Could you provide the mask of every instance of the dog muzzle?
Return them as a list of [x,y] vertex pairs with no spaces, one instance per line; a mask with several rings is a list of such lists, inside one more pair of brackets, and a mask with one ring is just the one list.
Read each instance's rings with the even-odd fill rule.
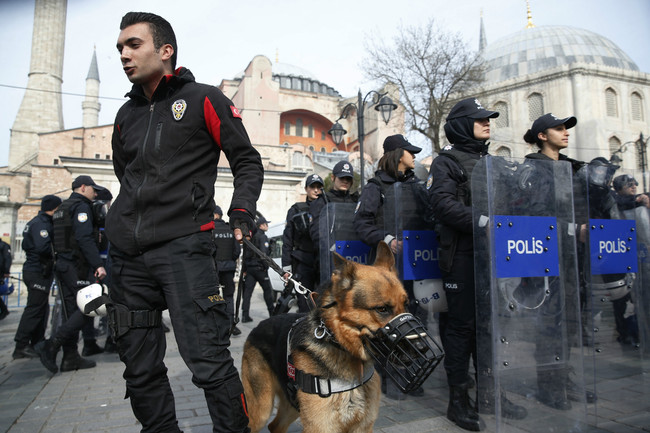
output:
[[367,340],[371,355],[382,368],[385,375],[395,382],[402,392],[407,393],[420,387],[443,359],[444,353],[441,347],[428,332],[424,326],[416,317],[409,313],[403,313],[393,318],[388,324],[376,331],[374,338]]

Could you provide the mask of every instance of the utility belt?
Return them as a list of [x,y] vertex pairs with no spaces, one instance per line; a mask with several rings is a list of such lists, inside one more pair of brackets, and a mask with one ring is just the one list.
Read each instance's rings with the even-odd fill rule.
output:
[[162,323],[162,311],[158,310],[129,310],[126,306],[118,304],[108,304],[108,323],[114,338],[117,340],[131,329],[144,328],[151,328],[160,327]]

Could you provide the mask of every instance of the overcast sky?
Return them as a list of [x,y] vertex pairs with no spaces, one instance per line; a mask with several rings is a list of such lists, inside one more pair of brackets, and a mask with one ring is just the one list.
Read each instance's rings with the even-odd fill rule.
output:
[[[178,43],[178,65],[188,67],[199,81],[217,85],[243,71],[255,55],[265,55],[273,62],[287,63],[309,70],[321,81],[333,87],[346,97],[355,95],[359,87],[365,94],[374,84],[364,79],[360,63],[364,56],[364,40],[371,38],[391,39],[399,26],[421,25],[433,16],[445,29],[460,32],[472,49],[478,48],[480,13],[482,8],[488,44],[522,29],[526,24],[526,0],[404,0],[338,0],[316,1],[278,0],[249,0],[243,3],[219,0],[68,0],[63,85],[63,93],[80,94],[85,93],[85,82],[93,51],[96,46],[100,76],[100,97],[120,99],[131,87],[122,70],[115,45],[121,17],[128,11],[135,10],[154,12],[168,19],[175,30]],[[643,72],[650,72],[650,0],[530,0],[534,25],[568,25],[593,31],[610,39],[625,51]],[[0,166],[7,165],[10,131],[25,90],[5,86],[24,88],[28,81],[34,7],[34,0],[0,0],[0,38],[3,48],[0,71],[0,98],[2,105],[0,120]],[[81,104],[84,96],[63,95],[65,129],[81,126]],[[110,124],[123,100],[102,99],[99,124]]]

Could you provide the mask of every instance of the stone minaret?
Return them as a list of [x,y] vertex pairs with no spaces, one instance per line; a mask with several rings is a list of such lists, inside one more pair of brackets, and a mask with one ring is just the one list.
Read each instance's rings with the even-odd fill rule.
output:
[[480,52],[484,51],[487,45],[487,40],[485,32],[484,24],[483,19],[483,12],[481,8],[480,15],[480,31],[479,46],[479,50]]
[[98,117],[101,106],[98,99],[99,95],[99,87],[100,83],[96,52],[94,50],[90,66],[86,80],[86,92],[84,101],[82,103],[82,110],[83,116],[82,125],[84,128],[88,128],[98,126]]
[[11,131],[9,159],[9,171],[25,171],[37,154],[38,150],[38,133],[63,129],[62,101],[61,92],[63,61],[66,20],[67,0],[35,0],[35,6],[30,68],[27,88]]

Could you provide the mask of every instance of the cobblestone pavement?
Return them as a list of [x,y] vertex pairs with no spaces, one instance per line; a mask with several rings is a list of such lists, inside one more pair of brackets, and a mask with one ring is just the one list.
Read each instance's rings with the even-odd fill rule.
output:
[[[123,367],[116,354],[102,354],[92,357],[99,363],[96,368],[52,375],[35,359],[13,361],[14,335],[23,309],[10,306],[11,315],[0,322],[0,432],[21,433],[135,433],[141,430],[133,415],[128,400],[124,399],[125,387],[122,377]],[[627,433],[650,430],[650,404],[648,400],[648,377],[621,376],[621,367],[626,362],[613,359],[612,375],[600,383],[598,406],[588,405],[587,423],[574,421],[570,417],[583,412],[579,406],[568,412],[560,412],[538,404],[534,396],[534,390],[522,389],[508,395],[528,408],[529,416],[522,421],[511,421],[496,428],[493,416],[482,415],[486,422],[486,431],[513,432],[595,432]],[[408,397],[404,400],[392,400],[383,395],[380,413],[375,425],[375,432],[392,433],[465,432],[446,419],[447,390],[443,367],[441,365],[425,383],[425,394],[421,397]],[[172,331],[167,336],[168,349],[165,361],[169,369],[169,376],[176,399],[177,418],[184,433],[211,433],[212,429],[209,416],[202,392],[191,383],[191,377],[178,352]],[[267,315],[259,288],[254,294],[251,312],[254,323],[238,324],[243,334],[232,338],[231,352],[239,369],[244,341],[249,331]],[[289,428],[291,433],[303,431],[298,420]],[[102,336],[98,342],[103,345]]]

